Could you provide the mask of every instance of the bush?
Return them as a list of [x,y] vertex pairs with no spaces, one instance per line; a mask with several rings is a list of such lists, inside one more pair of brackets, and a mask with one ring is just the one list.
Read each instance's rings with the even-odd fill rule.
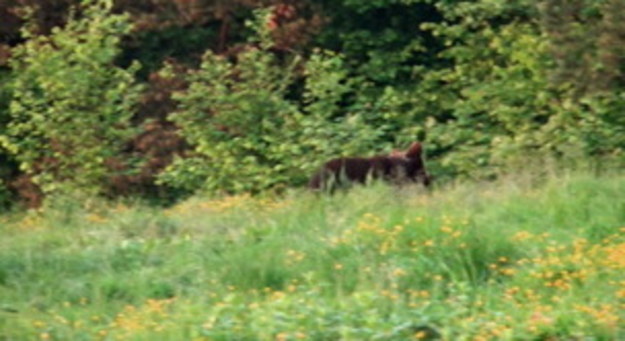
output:
[[[252,43],[233,61],[209,51],[204,56],[200,69],[187,73],[188,89],[173,96],[179,103],[179,110],[170,117],[180,129],[180,134],[195,148],[192,157],[178,159],[160,176],[160,181],[171,186],[189,190],[204,189],[213,192],[254,192],[288,185],[301,184],[322,159],[326,157],[368,151],[377,139],[378,133],[364,122],[360,113],[343,113],[340,102],[349,94],[355,93],[359,86],[358,79],[350,79],[345,71],[342,59],[336,54],[317,52],[305,64],[296,56],[288,56],[284,62],[270,51],[271,43],[265,43],[266,34],[258,27],[261,42]],[[305,77],[302,104],[288,98],[300,81],[298,72],[302,68]]]
[[[473,3],[465,2],[457,6],[439,4],[438,8],[446,19],[442,22],[426,24],[421,27],[444,42],[447,47],[439,56],[449,62],[440,67],[421,70],[423,81],[415,86],[412,92],[420,100],[414,101],[407,97],[399,97],[398,103],[414,105],[414,113],[428,116],[428,135],[441,163],[440,172],[454,176],[491,177],[529,157],[568,159],[621,155],[623,149],[621,90],[615,87],[609,92],[580,92],[579,87],[586,81],[582,76],[564,82],[556,80],[561,72],[557,53],[554,49],[549,25],[530,19],[542,15],[535,3],[528,2],[512,3],[505,2],[494,8],[486,0]],[[591,32],[597,32],[595,21],[577,22]],[[569,70],[572,74],[585,74],[584,70]],[[600,67],[600,61],[594,60],[594,67]],[[583,6],[576,9],[584,12]],[[585,38],[592,38],[589,32]]]
[[14,49],[10,65],[13,69],[14,79],[11,85],[13,93],[9,112],[11,120],[0,138],[1,143],[16,159],[25,172],[35,175],[35,179],[47,193],[63,187],[74,187],[93,192],[99,192],[110,171],[106,165],[106,160],[117,153],[131,132],[129,121],[138,98],[140,87],[136,85],[133,74],[139,69],[136,63],[128,69],[117,67],[114,63],[119,51],[120,39],[132,29],[127,16],[111,14],[112,2],[105,0],[85,1],[79,15],[74,11],[65,27],[53,29],[49,36],[35,36],[33,27],[26,26],[23,34],[29,40]]

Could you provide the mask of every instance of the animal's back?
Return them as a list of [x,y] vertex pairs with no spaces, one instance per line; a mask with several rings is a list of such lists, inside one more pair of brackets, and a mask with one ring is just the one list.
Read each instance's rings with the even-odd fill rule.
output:
[[337,184],[341,184],[345,182],[352,182],[365,183],[370,178],[378,178],[387,175],[390,171],[392,164],[388,157],[377,156],[372,158],[352,157],[345,157],[333,159],[325,163],[322,167],[311,179],[309,183],[309,187],[315,189],[320,189],[332,182]]

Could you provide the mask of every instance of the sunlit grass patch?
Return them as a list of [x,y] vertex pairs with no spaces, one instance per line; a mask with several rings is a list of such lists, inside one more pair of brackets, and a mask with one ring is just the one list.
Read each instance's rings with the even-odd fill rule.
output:
[[226,340],[237,339],[264,340],[396,340],[441,338],[455,340],[594,338],[612,340],[622,339],[625,304],[625,203],[620,193],[625,192],[625,179],[621,176],[594,177],[583,174],[558,178],[547,178],[534,182],[509,180],[479,184],[460,184],[427,192],[418,188],[400,189],[379,185],[326,196],[294,191],[281,198],[230,197],[222,199],[197,197],[166,210],[145,206],[101,203],[82,206],[68,201],[36,212],[4,217],[0,245],[0,339],[33,339]]

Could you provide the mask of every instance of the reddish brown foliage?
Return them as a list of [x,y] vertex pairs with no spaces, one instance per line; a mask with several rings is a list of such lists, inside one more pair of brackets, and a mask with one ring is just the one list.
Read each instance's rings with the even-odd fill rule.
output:
[[299,48],[308,44],[313,35],[317,33],[321,28],[324,22],[323,17],[309,3],[300,1],[296,2],[291,1],[291,3],[287,2],[276,2],[266,24],[271,33],[274,44],[274,49],[284,51]]
[[[167,121],[167,116],[176,109],[176,105],[171,96],[172,92],[183,89],[186,85],[183,81],[177,78],[162,77],[157,73],[152,73],[149,78],[149,87],[142,99],[141,105],[134,119],[136,125],[142,124],[142,131],[129,142],[124,153],[118,157],[107,160],[107,164],[113,174],[110,178],[109,195],[127,195],[135,193],[148,194],[157,190],[154,180],[160,171],[170,164],[176,155],[184,155],[186,148],[185,142],[177,133],[177,129],[171,122]],[[184,67],[172,63],[176,74],[184,73]],[[140,166],[134,167],[130,164],[133,159],[140,160]]]
[[20,200],[21,204],[28,208],[36,208],[41,206],[44,197],[42,192],[39,186],[33,182],[32,177],[26,174],[21,174],[12,180],[9,184],[9,188],[15,192]]

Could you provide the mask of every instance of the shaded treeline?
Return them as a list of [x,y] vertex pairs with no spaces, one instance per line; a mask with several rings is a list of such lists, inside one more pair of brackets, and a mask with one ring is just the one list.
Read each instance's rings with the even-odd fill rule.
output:
[[625,0],[590,1],[450,1],[342,0],[338,1],[236,0],[112,1],[42,0],[0,0],[0,201],[7,205],[19,198],[28,206],[39,206],[44,193],[76,188],[111,197],[136,196],[169,201],[201,189],[213,192],[256,192],[303,184],[314,169],[329,156],[369,155],[424,138],[431,171],[440,178],[460,176],[489,177],[529,156],[569,159],[593,157],[621,160],[625,141],[624,88]]

